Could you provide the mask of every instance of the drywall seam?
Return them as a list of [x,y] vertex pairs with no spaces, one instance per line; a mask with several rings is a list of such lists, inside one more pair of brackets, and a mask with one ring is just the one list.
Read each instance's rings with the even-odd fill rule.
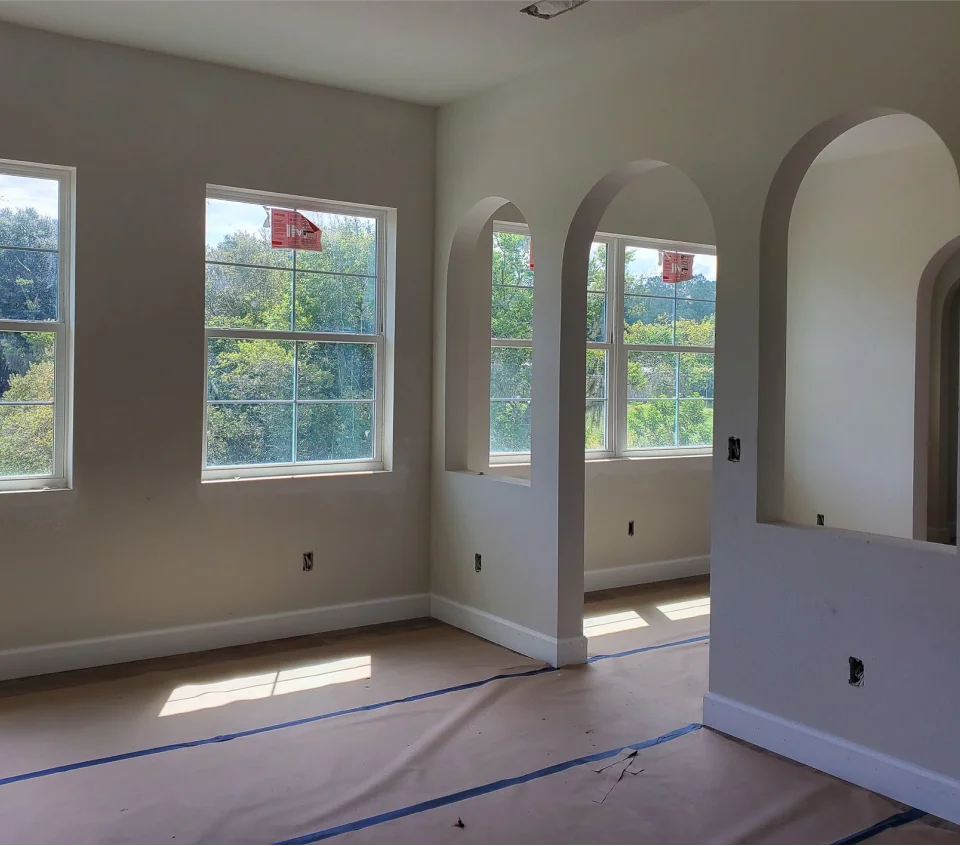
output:
[[578,637],[559,640],[476,608],[455,601],[437,594],[432,594],[430,598],[430,615],[439,620],[526,656],[546,662],[553,666],[584,662],[586,658],[586,637]]
[[637,585],[707,574],[710,570],[710,556],[696,556],[687,558],[648,562],[609,569],[586,570],[584,576],[585,592]]
[[792,721],[708,691],[704,699],[704,725],[909,805],[916,807],[956,823],[960,823],[960,781]]
[[194,625],[0,651],[0,680],[113,664],[325,632],[428,616],[430,606],[429,595],[424,593],[265,615]]

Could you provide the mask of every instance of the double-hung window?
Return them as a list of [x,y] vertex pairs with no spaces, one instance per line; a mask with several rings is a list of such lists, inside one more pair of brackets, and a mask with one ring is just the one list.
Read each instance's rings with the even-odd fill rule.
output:
[[[708,453],[712,451],[714,394],[714,348],[716,301],[716,256],[714,247],[617,237],[618,264],[616,281],[619,330],[615,335],[620,376],[618,388],[621,411],[616,433],[618,455],[631,455]],[[664,282],[663,273],[664,256],[674,253],[692,256],[692,278],[677,282]]]
[[70,434],[71,329],[73,169],[0,160],[0,491],[32,490],[70,486],[69,448]]
[[[586,341],[585,448],[587,458],[706,454],[712,452],[716,270],[716,252],[713,246],[654,240],[598,233],[591,247],[586,284],[587,312]],[[490,445],[492,463],[523,462],[530,459],[530,372],[532,340],[533,271],[529,267],[530,235],[523,224],[494,223],[493,256]],[[692,256],[691,272],[680,282],[663,281],[663,261],[674,252]]]
[[209,186],[207,195],[205,313],[207,350],[203,478],[208,480],[382,469],[383,463],[385,217],[385,209]]
[[531,259],[531,240],[525,225],[495,221],[493,235],[491,321],[490,442],[491,463],[529,460],[531,445],[531,376],[533,321],[533,290],[534,272]]

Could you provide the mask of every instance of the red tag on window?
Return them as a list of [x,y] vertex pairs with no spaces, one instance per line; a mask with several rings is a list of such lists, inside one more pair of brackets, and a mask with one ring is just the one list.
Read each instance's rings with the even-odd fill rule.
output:
[[298,212],[271,208],[271,239],[273,248],[297,249],[315,251],[322,251],[321,236],[321,229]]
[[694,255],[676,252],[663,251],[663,259],[662,278],[664,283],[674,284],[690,280],[693,276]]

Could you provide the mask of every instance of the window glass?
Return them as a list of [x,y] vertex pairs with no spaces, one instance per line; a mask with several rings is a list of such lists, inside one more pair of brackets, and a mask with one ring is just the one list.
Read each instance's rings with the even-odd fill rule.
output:
[[61,278],[64,245],[61,237],[67,228],[60,215],[61,193],[69,189],[70,181],[65,170],[0,162],[0,490],[14,490],[66,483],[66,416],[64,412],[69,368],[58,369],[58,361],[65,363],[68,355],[66,325],[62,317],[70,312],[63,298],[68,289]]
[[[495,226],[493,237],[491,311],[490,451],[494,454],[529,453],[531,448],[530,410],[533,318],[533,291],[534,271],[531,265],[531,240],[528,234],[510,229],[500,229]],[[497,342],[512,341],[508,346]]]
[[[713,351],[716,317],[716,256],[694,254],[691,278],[677,283],[664,282],[662,272],[662,251],[628,244],[624,249],[623,294],[624,327],[622,338],[626,351],[627,390],[626,427],[628,450],[705,447],[712,444],[713,414]],[[702,354],[683,351],[692,347],[705,349]],[[651,348],[663,347],[663,353]]]
[[[379,314],[379,241],[382,218],[371,212],[348,213],[311,209],[266,197],[259,203],[213,196],[207,199],[206,263],[207,389],[206,468],[243,467],[372,461],[378,457],[378,378],[383,346]],[[320,235],[307,247],[288,248],[289,241],[274,246],[272,222],[273,211],[291,212],[290,220]],[[357,343],[347,342],[343,335],[356,336]]]

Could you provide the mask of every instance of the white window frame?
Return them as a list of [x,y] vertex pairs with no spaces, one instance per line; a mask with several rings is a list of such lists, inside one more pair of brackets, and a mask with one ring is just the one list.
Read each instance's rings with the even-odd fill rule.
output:
[[[530,451],[515,453],[495,453],[489,450],[489,432],[488,440],[489,466],[524,464],[529,464],[531,455]],[[525,224],[506,221],[494,221],[492,231],[530,236],[529,227]],[[532,357],[533,342],[532,338],[533,334],[531,325],[531,339],[494,339],[491,332],[491,360],[493,347],[530,348]],[[492,407],[492,398],[489,398],[488,407],[488,420]],[[492,297],[492,278],[490,289]]]
[[715,346],[707,347],[679,345],[627,344],[623,342],[623,317],[625,282],[625,256],[627,247],[633,247],[716,256],[716,246],[688,242],[637,237],[605,235],[616,240],[615,294],[613,325],[612,339],[615,347],[616,371],[615,387],[618,411],[614,431],[615,456],[626,458],[647,458],[693,456],[712,456],[714,445],[693,447],[672,447],[628,448],[627,419],[627,361],[629,352],[691,353],[715,355]]
[[[590,245],[601,243],[606,246],[605,289],[605,298],[606,336],[604,341],[586,341],[586,349],[606,350],[606,412],[605,449],[585,450],[585,461],[617,458],[619,408],[622,408],[618,387],[618,350],[615,341],[616,312],[617,268],[620,253],[617,236],[597,232]],[[627,373],[624,364],[624,378]],[[622,325],[622,305],[620,312]]]
[[[249,329],[225,329],[205,327],[203,405],[203,444],[201,482],[381,471],[385,469],[384,450],[384,429],[386,393],[386,320],[387,300],[392,292],[392,282],[387,276],[388,222],[388,208],[207,184],[206,198],[268,206],[276,206],[330,214],[375,217],[377,226],[376,333],[372,334]],[[309,462],[289,462],[266,464],[207,467],[208,373],[208,341],[212,338],[259,339],[337,343],[373,344],[375,348],[374,375],[374,412],[373,457],[367,459]],[[294,414],[293,455],[296,455],[296,414]]]
[[[607,396],[606,449],[585,450],[585,461],[700,456],[712,456],[714,446],[628,448],[627,417],[628,398],[627,365],[629,352],[697,353],[715,355],[715,347],[675,345],[637,345],[624,343],[623,333],[626,248],[633,247],[716,256],[716,246],[680,241],[628,236],[598,231],[590,244],[603,243],[607,248],[606,277],[606,337],[604,341],[586,341],[586,349],[606,350],[606,388]],[[531,459],[530,452],[522,453],[490,453],[490,466],[529,464]],[[510,222],[494,221],[494,230],[529,235],[529,228],[524,224]],[[532,341],[492,340],[491,346],[515,346],[532,347]]]
[[65,489],[72,488],[72,424],[73,354],[74,220],[75,169],[70,167],[0,160],[0,174],[58,181],[58,304],[56,321],[25,321],[0,319],[0,332],[51,332],[55,334],[55,363],[53,473],[48,475],[13,476],[0,477],[0,492],[14,492]]

